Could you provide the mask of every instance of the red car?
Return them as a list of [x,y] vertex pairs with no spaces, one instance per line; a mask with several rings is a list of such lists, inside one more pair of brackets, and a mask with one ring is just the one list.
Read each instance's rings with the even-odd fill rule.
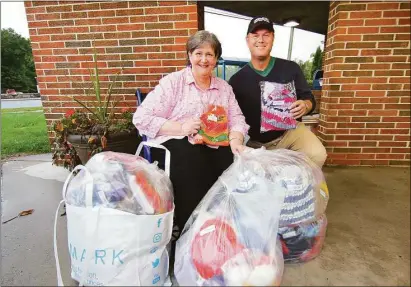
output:
[[15,90],[13,89],[7,89],[6,92],[6,94],[15,95],[17,94]]

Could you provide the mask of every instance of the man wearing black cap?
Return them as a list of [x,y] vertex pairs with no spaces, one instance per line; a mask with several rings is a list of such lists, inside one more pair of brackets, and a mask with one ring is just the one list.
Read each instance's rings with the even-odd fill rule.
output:
[[264,146],[268,149],[285,148],[306,153],[320,168],[324,163],[327,156],[325,148],[320,141],[301,121],[301,117],[310,113],[315,107],[315,100],[300,68],[295,62],[269,56],[274,42],[275,35],[272,22],[267,17],[256,17],[251,20],[247,32],[246,41],[251,54],[251,61],[229,79],[229,83],[233,88],[236,98],[250,128],[249,133],[250,139],[247,143],[248,147],[258,148]]

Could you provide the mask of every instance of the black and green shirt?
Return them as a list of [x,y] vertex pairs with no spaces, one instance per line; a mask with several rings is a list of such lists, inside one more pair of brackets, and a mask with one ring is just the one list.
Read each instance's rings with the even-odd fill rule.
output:
[[[275,89],[279,86],[288,93],[282,100],[282,102],[286,101],[293,97],[297,100],[310,100],[313,106],[312,111],[315,107],[315,100],[300,67],[295,62],[271,57],[270,61],[267,67],[264,71],[257,70],[252,66],[251,62],[246,65],[230,78],[229,83],[232,87],[237,100],[247,122],[250,126],[249,135],[251,140],[266,143],[271,141],[281,136],[288,129],[287,124],[293,125],[290,123],[281,123],[285,125],[283,126],[272,128],[264,122],[265,111],[263,110],[268,101],[273,100],[265,98],[264,93],[264,89]],[[268,113],[268,117],[273,116]],[[279,113],[284,112],[280,109]]]

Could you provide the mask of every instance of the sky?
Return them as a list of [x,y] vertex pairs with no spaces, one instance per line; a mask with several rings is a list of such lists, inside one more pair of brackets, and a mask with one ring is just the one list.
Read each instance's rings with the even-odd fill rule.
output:
[[27,20],[23,1],[22,2],[13,1],[15,2],[1,2],[1,29],[9,28],[13,28],[17,33],[26,38],[29,38],[29,34]]
[[[206,7],[205,18],[205,29],[215,34],[222,44],[222,57],[229,57],[246,59],[250,58],[245,39],[245,35],[250,18]],[[12,2],[1,2],[1,28],[12,28],[19,34],[26,38],[29,38],[28,26],[23,2],[14,1]],[[310,59],[310,55],[315,52],[318,46],[323,47],[324,35],[310,32],[295,28],[294,33],[292,52],[291,59],[294,60],[298,59],[305,61]],[[271,55],[277,57],[287,59],[291,28],[275,25],[275,41]],[[215,15],[217,14],[225,14],[230,16]]]

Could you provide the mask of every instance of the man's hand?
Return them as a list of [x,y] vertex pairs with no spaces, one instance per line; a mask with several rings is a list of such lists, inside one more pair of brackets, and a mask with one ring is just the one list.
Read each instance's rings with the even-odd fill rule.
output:
[[197,134],[201,126],[201,120],[194,118],[192,118],[188,120],[181,125],[181,132],[183,136],[193,135]]
[[307,114],[309,110],[305,101],[303,100],[298,100],[292,104],[290,108],[290,111],[294,119],[297,119],[302,117],[303,115]]

